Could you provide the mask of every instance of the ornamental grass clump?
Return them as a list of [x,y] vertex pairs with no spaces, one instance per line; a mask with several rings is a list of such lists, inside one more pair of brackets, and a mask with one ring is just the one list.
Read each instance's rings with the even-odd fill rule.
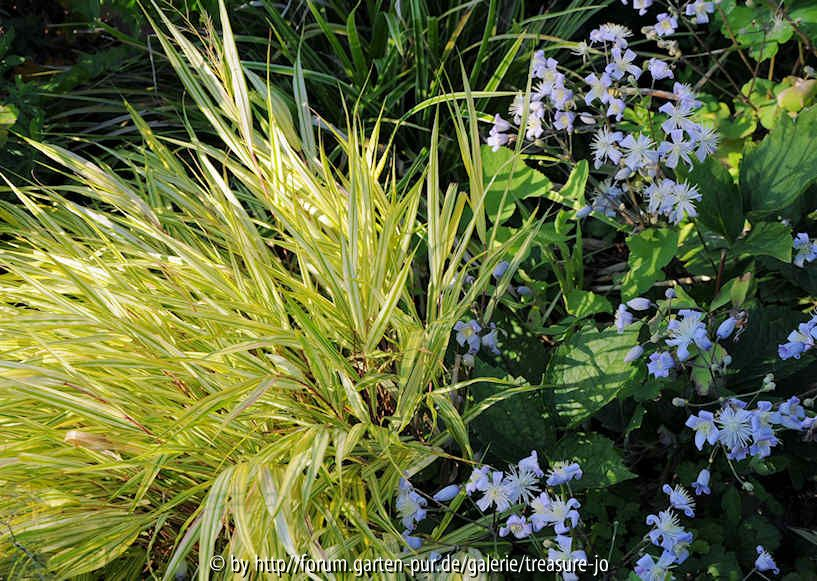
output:
[[[305,103],[295,124],[268,81],[242,68],[223,5],[220,39],[212,30],[202,51],[166,18],[156,32],[194,107],[208,119],[212,133],[200,138],[188,124],[188,140],[162,138],[132,109],[131,114],[145,145],[110,152],[118,166],[109,167],[48,144],[33,143],[67,179],[60,187],[8,185],[21,204],[3,203],[0,290],[0,501],[0,577],[71,577],[95,570],[104,579],[172,578],[180,573],[209,579],[212,556],[332,559],[397,558],[408,548],[389,507],[400,478],[430,464],[452,441],[470,455],[466,422],[486,406],[460,410],[452,402],[443,358],[456,323],[488,287],[493,271],[512,244],[524,248],[536,230],[533,219],[505,244],[490,244],[480,202],[471,205],[455,186],[440,189],[434,131],[427,170],[414,180],[398,183],[389,152],[377,149],[379,126],[371,127],[369,139],[353,120],[345,134],[334,130],[331,158],[313,132],[311,114]],[[478,148],[479,136],[458,123],[464,157]],[[467,255],[479,261],[471,284],[463,286]],[[410,289],[428,289],[418,299]]]

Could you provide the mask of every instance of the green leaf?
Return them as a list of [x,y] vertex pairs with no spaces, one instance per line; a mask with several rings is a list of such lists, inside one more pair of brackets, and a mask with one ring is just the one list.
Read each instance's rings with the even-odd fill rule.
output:
[[568,435],[560,441],[552,451],[548,452],[549,458],[553,461],[575,461],[579,463],[583,472],[582,480],[570,483],[573,490],[607,487],[637,477],[626,466],[611,440],[599,434],[588,434],[579,433]]
[[747,236],[736,243],[733,247],[733,252],[739,256],[744,255],[756,256],[761,255],[770,256],[787,263],[791,262],[792,242],[792,235],[790,227],[780,222],[761,222],[754,226]]
[[756,216],[775,215],[789,209],[792,217],[800,211],[799,207],[794,207],[807,187],[817,179],[817,105],[802,111],[795,121],[784,115],[766,138],[756,147],[745,151],[740,171],[740,189],[749,202],[751,213]]
[[548,195],[549,199],[572,208],[579,209],[585,205],[585,198],[584,194],[589,173],[589,169],[587,160],[580,160],[572,170],[565,185],[557,192],[552,192]]
[[546,372],[547,382],[555,385],[553,392],[553,402],[558,418],[569,427],[575,426],[612,401],[637,374],[638,367],[624,362],[625,354],[636,344],[640,325],[632,324],[620,335],[613,327],[599,332],[592,324],[583,328],[555,350]]
[[627,237],[627,244],[630,251],[628,262],[630,268],[622,281],[622,299],[628,300],[645,292],[656,282],[664,280],[662,268],[668,264],[676,254],[678,239],[678,231],[674,229],[662,228],[652,228]]
[[698,219],[714,231],[724,236],[730,240],[735,240],[741,233],[745,220],[740,193],[726,168],[716,158],[710,157],[703,163],[697,164],[688,177],[690,182],[696,185],[701,195],[701,199],[697,204]]
[[483,145],[481,149],[484,181],[486,185],[485,196],[485,211],[494,223],[502,223],[514,214],[516,201],[530,197],[545,196],[551,189],[552,185],[549,179],[541,173],[527,166],[521,157],[508,148],[501,148],[495,152],[488,146]]
[[578,289],[574,289],[567,294],[566,299],[566,304],[568,312],[578,318],[584,318],[599,313],[612,313],[612,306],[607,298],[596,294],[591,291],[586,291]]
[[[491,454],[507,461],[516,461],[521,457],[528,455],[532,449],[543,448],[554,436],[553,422],[548,418],[548,411],[541,390],[515,395],[492,405],[471,421],[469,425],[477,439],[488,448]],[[473,384],[470,391],[476,403],[511,387],[509,385],[487,382]],[[486,364],[477,359],[474,376],[514,380],[503,370]]]

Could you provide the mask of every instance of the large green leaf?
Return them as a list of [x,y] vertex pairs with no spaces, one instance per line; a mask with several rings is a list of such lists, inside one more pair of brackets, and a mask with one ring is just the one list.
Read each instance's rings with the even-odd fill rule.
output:
[[624,362],[625,354],[637,343],[639,324],[632,324],[620,335],[614,327],[599,331],[592,325],[584,327],[556,349],[546,371],[547,382],[555,385],[552,391],[554,409],[560,421],[570,427],[576,425],[609,403],[637,374],[638,367]]
[[760,255],[771,256],[787,263],[791,262],[792,244],[792,237],[791,228],[781,222],[761,222],[754,226],[747,236],[736,243],[733,248],[734,253],[738,255],[748,255],[753,256]]
[[774,129],[759,145],[745,152],[740,173],[740,187],[744,195],[749,201],[752,214],[756,216],[763,216],[780,213],[789,208],[791,214],[798,214],[800,209],[794,206],[808,186],[817,179],[817,105],[802,111],[795,121],[783,115]]
[[610,486],[637,477],[626,466],[611,440],[599,434],[589,434],[577,433],[565,436],[548,455],[551,460],[558,461],[563,460],[579,462],[584,475],[581,480],[571,484],[574,490],[586,488],[598,488]]
[[[475,437],[488,451],[491,455],[509,462],[514,462],[530,453],[531,449],[542,449],[553,437],[553,423],[549,418],[548,410],[541,391],[515,395],[496,403],[476,417],[470,423],[470,427]],[[477,402],[506,390],[512,386],[489,382],[474,384],[469,391]],[[473,374],[477,377],[488,377],[513,380],[505,371],[478,361]]]
[[658,228],[653,228],[627,237],[627,244],[630,251],[628,262],[630,268],[622,281],[622,298],[628,300],[646,291],[656,282],[664,279],[662,268],[668,264],[676,254],[678,241],[678,229]]
[[735,240],[741,233],[745,221],[740,193],[726,168],[717,160],[711,157],[703,163],[696,165],[692,172],[688,175],[690,181],[696,185],[701,195],[701,200],[697,203],[698,219],[714,231],[726,237],[731,240]]
[[543,196],[550,192],[552,185],[549,179],[541,173],[527,166],[522,158],[509,148],[502,148],[493,152],[490,146],[482,146],[482,160],[484,179],[486,185],[485,196],[485,210],[489,217],[496,223],[505,221],[513,215],[517,201],[525,198]]

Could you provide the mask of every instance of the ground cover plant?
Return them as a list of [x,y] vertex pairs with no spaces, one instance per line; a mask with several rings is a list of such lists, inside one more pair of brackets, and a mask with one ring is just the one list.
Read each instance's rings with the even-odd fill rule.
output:
[[[104,84],[72,65],[75,79],[43,87],[6,56],[27,48],[4,37],[5,79],[15,85],[0,110],[5,150],[0,207],[0,577],[11,579],[407,578],[810,579],[817,576],[817,278],[817,76],[817,13],[809,2],[670,2],[636,0],[615,4],[425,3],[192,3],[180,11],[171,6],[91,3],[81,15],[108,32],[94,49],[132,55],[126,68],[101,66]],[[89,106],[55,105],[61,91],[76,92]],[[123,15],[120,29],[102,17],[104,7]],[[401,564],[397,572],[372,569],[382,560]]]

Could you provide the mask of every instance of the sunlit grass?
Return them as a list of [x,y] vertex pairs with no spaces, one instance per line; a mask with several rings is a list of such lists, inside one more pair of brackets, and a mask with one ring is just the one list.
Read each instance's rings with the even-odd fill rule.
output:
[[[193,102],[219,140],[201,139],[190,125],[188,140],[162,139],[131,109],[145,145],[110,152],[123,169],[116,171],[58,147],[32,143],[69,177],[63,187],[9,186],[21,204],[3,204],[0,291],[0,520],[0,577],[69,577],[96,570],[103,579],[168,578],[185,569],[206,580],[212,554],[280,558],[307,553],[315,559],[397,557],[406,549],[389,511],[399,476],[428,466],[452,440],[461,455],[471,454],[464,420],[448,396],[450,378],[443,364],[453,325],[488,287],[493,268],[511,245],[526,247],[536,230],[533,220],[503,245],[488,243],[480,197],[443,185],[433,131],[427,170],[399,189],[390,153],[377,149],[379,125],[365,132],[352,117],[345,133],[328,137],[345,155],[333,165],[320,139],[304,137],[312,122],[296,124],[265,80],[243,69],[222,7],[222,36],[209,35],[204,53],[166,19],[158,37]],[[467,167],[479,168],[477,126],[458,121],[459,139]],[[464,288],[464,268],[473,255],[478,258],[476,282]],[[419,300],[410,289],[428,288]]]

